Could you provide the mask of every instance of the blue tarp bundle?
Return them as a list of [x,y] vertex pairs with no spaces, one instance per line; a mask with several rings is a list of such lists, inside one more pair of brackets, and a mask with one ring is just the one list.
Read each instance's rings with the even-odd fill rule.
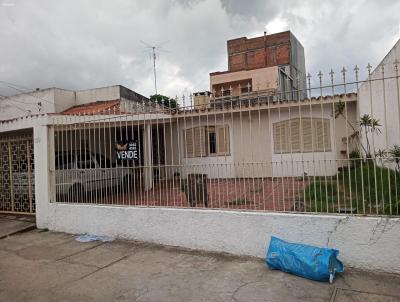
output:
[[319,281],[328,281],[332,282],[336,272],[343,272],[344,268],[342,262],[337,259],[339,252],[338,250],[327,248],[321,248],[303,244],[290,243],[273,236],[271,236],[270,244],[267,253],[266,262],[269,268],[281,270],[287,272],[306,278]]

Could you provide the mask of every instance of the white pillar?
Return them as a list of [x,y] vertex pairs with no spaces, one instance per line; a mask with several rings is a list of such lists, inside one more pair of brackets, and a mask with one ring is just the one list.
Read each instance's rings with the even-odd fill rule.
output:
[[152,128],[151,124],[149,124],[144,126],[143,140],[144,142],[144,163],[145,167],[144,172],[144,187],[145,191],[147,191],[153,188],[153,167],[152,146]]
[[55,201],[54,156],[54,131],[53,127],[49,127],[46,125],[35,125],[33,130],[34,136],[34,153],[35,175],[35,192],[36,214],[36,223],[38,228],[47,228],[49,221],[49,203]]

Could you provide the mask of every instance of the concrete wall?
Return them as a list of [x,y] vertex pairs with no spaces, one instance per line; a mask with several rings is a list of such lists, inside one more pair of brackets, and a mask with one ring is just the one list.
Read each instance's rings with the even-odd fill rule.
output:
[[264,258],[271,234],[290,241],[339,249],[341,259],[345,265],[365,270],[382,271],[394,273],[400,273],[400,236],[400,218],[393,218],[311,215],[203,210],[163,208],[108,207],[104,206],[53,204],[48,205],[48,221],[38,221],[42,227],[46,226],[49,230],[80,234],[85,233],[110,236],[118,238],[139,240],[156,243],[209,251],[226,252],[241,255],[247,255]]
[[120,99],[120,86],[118,85],[114,85],[116,86],[111,86],[107,87],[91,89],[78,91],[76,93],[76,104],[79,105],[92,102],[99,101],[103,101]]
[[[396,59],[400,61],[400,39],[372,73],[370,81],[366,81],[361,86],[358,93],[359,99],[359,107],[360,115],[368,114],[380,121],[382,134],[373,136],[369,136],[370,141],[373,148],[372,153],[380,149],[385,150],[392,148],[395,144],[400,145],[400,83],[400,79],[396,75],[394,63]],[[384,65],[384,76],[382,73],[382,65]],[[363,136],[364,145],[366,144],[365,137]],[[400,63],[399,64],[399,76],[400,74]]]
[[54,112],[57,113],[64,111],[67,109],[76,105],[76,100],[75,91],[71,91],[62,89],[55,88],[57,89],[54,89],[54,95],[55,103]]
[[[32,115],[51,113],[58,113],[76,105],[75,100],[75,92],[73,91],[56,88],[50,88],[37,91],[33,91],[28,93],[19,94],[2,99],[0,103],[1,107],[0,114],[0,120],[5,120]],[[37,105],[41,102],[41,106]]]
[[[2,99],[0,99],[0,120],[7,120],[19,117],[44,113],[54,112],[55,108],[54,104],[55,94],[55,89],[53,88],[38,91],[34,91],[30,93],[19,94]],[[37,104],[40,102],[41,103],[41,107]]]

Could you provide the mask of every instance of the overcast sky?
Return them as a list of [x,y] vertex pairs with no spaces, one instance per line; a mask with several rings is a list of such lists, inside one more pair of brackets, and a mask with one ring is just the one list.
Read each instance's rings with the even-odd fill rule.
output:
[[[338,72],[344,65],[351,70],[355,64],[364,67],[369,63],[376,65],[400,37],[400,0],[333,0],[329,1],[317,0],[258,0],[254,1],[226,0],[137,1],[119,0],[108,1],[0,0],[0,81],[5,81],[31,88],[58,87],[68,89],[82,89],[121,84],[147,96],[154,93],[152,65],[148,49],[140,41],[153,45],[161,44],[165,52],[160,52],[157,62],[158,92],[170,96],[209,89],[209,72],[227,69],[226,40],[242,36],[252,37],[262,35],[264,30],[271,33],[290,29],[305,47],[307,73],[314,75],[320,70],[326,74],[332,68]],[[0,95],[14,95],[17,91],[0,84]]]

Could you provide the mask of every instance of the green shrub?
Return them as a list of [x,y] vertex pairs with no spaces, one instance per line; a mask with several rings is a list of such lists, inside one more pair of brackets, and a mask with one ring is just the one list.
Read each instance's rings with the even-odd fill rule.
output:
[[314,182],[305,188],[302,198],[306,206],[310,208],[314,212],[329,212],[329,211],[337,201],[338,196],[337,191],[337,187],[336,183],[332,182],[326,182],[319,180]]

